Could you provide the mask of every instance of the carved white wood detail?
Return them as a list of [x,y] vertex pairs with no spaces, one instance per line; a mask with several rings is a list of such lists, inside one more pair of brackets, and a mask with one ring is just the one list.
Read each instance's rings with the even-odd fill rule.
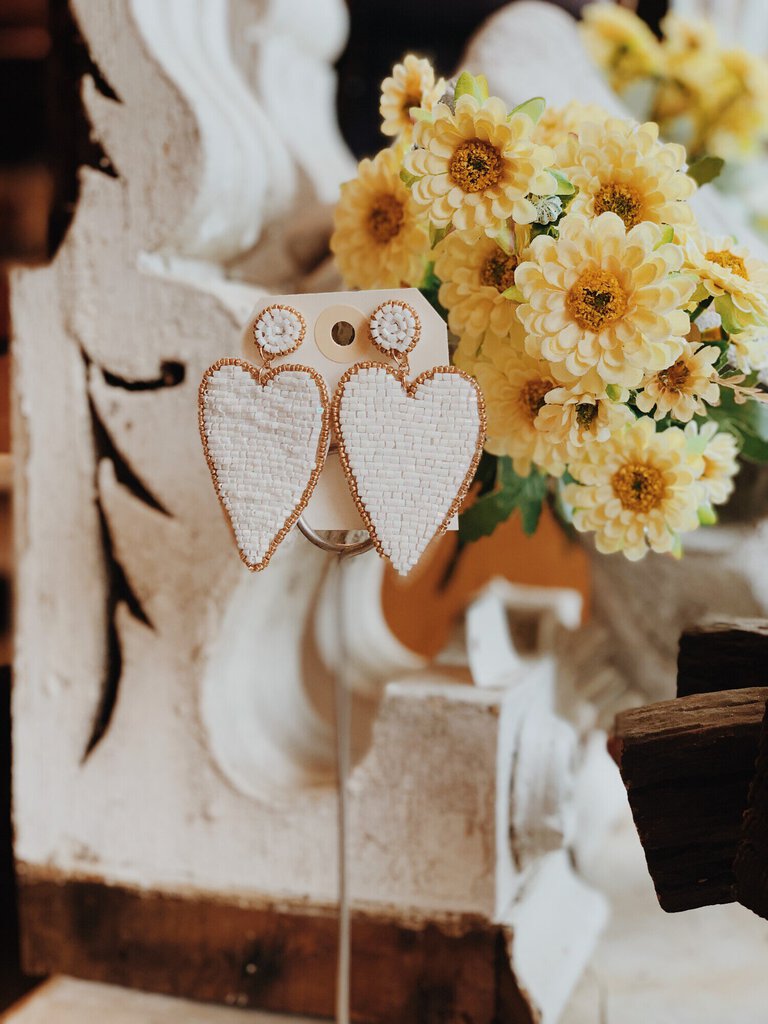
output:
[[[336,897],[336,791],[334,782],[333,675],[340,649],[328,615],[334,596],[327,559],[295,535],[285,540],[266,573],[254,577],[241,565],[210,484],[197,429],[196,387],[205,369],[221,356],[235,356],[247,314],[278,278],[300,292],[319,280],[306,251],[323,238],[328,216],[315,210],[353,165],[334,127],[332,61],[343,40],[346,18],[342,1],[168,0],[75,0],[74,8],[91,53],[117,100],[92,79],[83,81],[83,101],[117,177],[83,168],[77,214],[51,267],[17,272],[12,285],[17,397],[18,638],[14,711],[16,850],[22,872],[38,870],[154,889],[327,903]],[[580,880],[564,849],[579,838],[571,807],[583,757],[573,732],[554,711],[553,662],[547,654],[512,685],[473,687],[470,676],[425,667],[388,632],[380,604],[380,562],[372,553],[348,565],[341,586],[355,725],[351,805],[351,888],[355,903],[406,919],[471,913],[505,925],[519,982],[545,1024],[553,1024],[590,953],[605,915],[604,901]]]

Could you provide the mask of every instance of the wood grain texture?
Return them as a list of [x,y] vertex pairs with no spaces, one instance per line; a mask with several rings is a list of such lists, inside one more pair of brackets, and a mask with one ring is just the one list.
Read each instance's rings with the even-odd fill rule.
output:
[[741,833],[742,817],[747,805],[768,694],[768,688],[761,687],[694,695],[623,712],[617,716],[614,749],[660,904],[668,912],[735,900],[733,865]]
[[[41,974],[54,969],[82,978],[138,988],[157,993],[290,1013],[333,1017],[337,942],[337,919],[333,909],[317,910],[302,904],[249,906],[217,899],[189,898],[142,892],[85,881],[59,881],[22,868],[20,885],[24,964],[28,971]],[[352,1010],[355,1021],[365,1024],[441,1024],[531,1024],[535,1018],[512,977],[501,928],[474,916],[452,916],[438,922],[405,924],[357,911],[352,922]]]
[[698,693],[706,693],[729,689],[768,686],[768,621],[756,619],[739,619],[718,621],[692,627],[681,633],[678,656],[677,697],[683,697]]
[[763,720],[754,775],[750,789],[747,808],[743,819],[741,839],[734,864],[734,871],[736,879],[735,894],[740,903],[760,916],[768,920],[768,705]]

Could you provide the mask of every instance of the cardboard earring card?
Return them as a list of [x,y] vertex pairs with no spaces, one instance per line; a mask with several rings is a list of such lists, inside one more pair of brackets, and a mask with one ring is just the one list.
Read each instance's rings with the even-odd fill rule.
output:
[[[243,331],[242,356],[250,362],[258,362],[258,353],[254,339],[253,328],[261,313],[269,306],[282,305],[296,310],[306,322],[306,332],[299,350],[288,355],[276,357],[271,364],[278,369],[282,363],[297,362],[317,371],[324,380],[329,395],[333,395],[345,373],[356,364],[368,362],[387,363],[388,359],[371,343],[368,326],[370,318],[377,308],[388,301],[404,301],[417,313],[421,326],[419,340],[409,354],[409,377],[414,378],[438,366],[447,366],[449,362],[447,325],[416,288],[395,289],[272,296],[265,297],[255,308]],[[310,500],[302,515],[313,530],[366,530],[337,453],[329,453]],[[457,529],[456,519],[454,515],[446,529]]]

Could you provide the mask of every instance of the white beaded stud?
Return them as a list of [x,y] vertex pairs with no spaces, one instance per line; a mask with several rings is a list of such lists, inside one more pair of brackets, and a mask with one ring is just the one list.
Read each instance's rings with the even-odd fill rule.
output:
[[306,323],[300,312],[292,307],[276,304],[266,308],[260,313],[253,326],[253,332],[256,345],[265,361],[276,356],[285,355],[296,350],[302,344],[306,331]]
[[404,355],[411,351],[419,340],[421,329],[420,319],[415,310],[405,302],[391,301],[382,304],[374,311],[369,320],[369,331],[372,344],[383,353],[391,356]]

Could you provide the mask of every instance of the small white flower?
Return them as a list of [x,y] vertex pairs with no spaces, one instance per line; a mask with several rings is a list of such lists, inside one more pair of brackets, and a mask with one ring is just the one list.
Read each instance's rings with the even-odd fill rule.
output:
[[697,326],[702,333],[707,331],[721,328],[722,321],[719,313],[711,306],[701,312],[695,321]]
[[455,113],[455,88],[458,81],[458,76],[455,77],[446,82],[446,87],[444,92],[439,99],[438,102],[447,106],[448,106],[452,113]]
[[535,222],[541,224],[548,224],[557,221],[562,212],[562,202],[559,196],[550,196],[552,197],[539,198],[535,203],[536,215]]

